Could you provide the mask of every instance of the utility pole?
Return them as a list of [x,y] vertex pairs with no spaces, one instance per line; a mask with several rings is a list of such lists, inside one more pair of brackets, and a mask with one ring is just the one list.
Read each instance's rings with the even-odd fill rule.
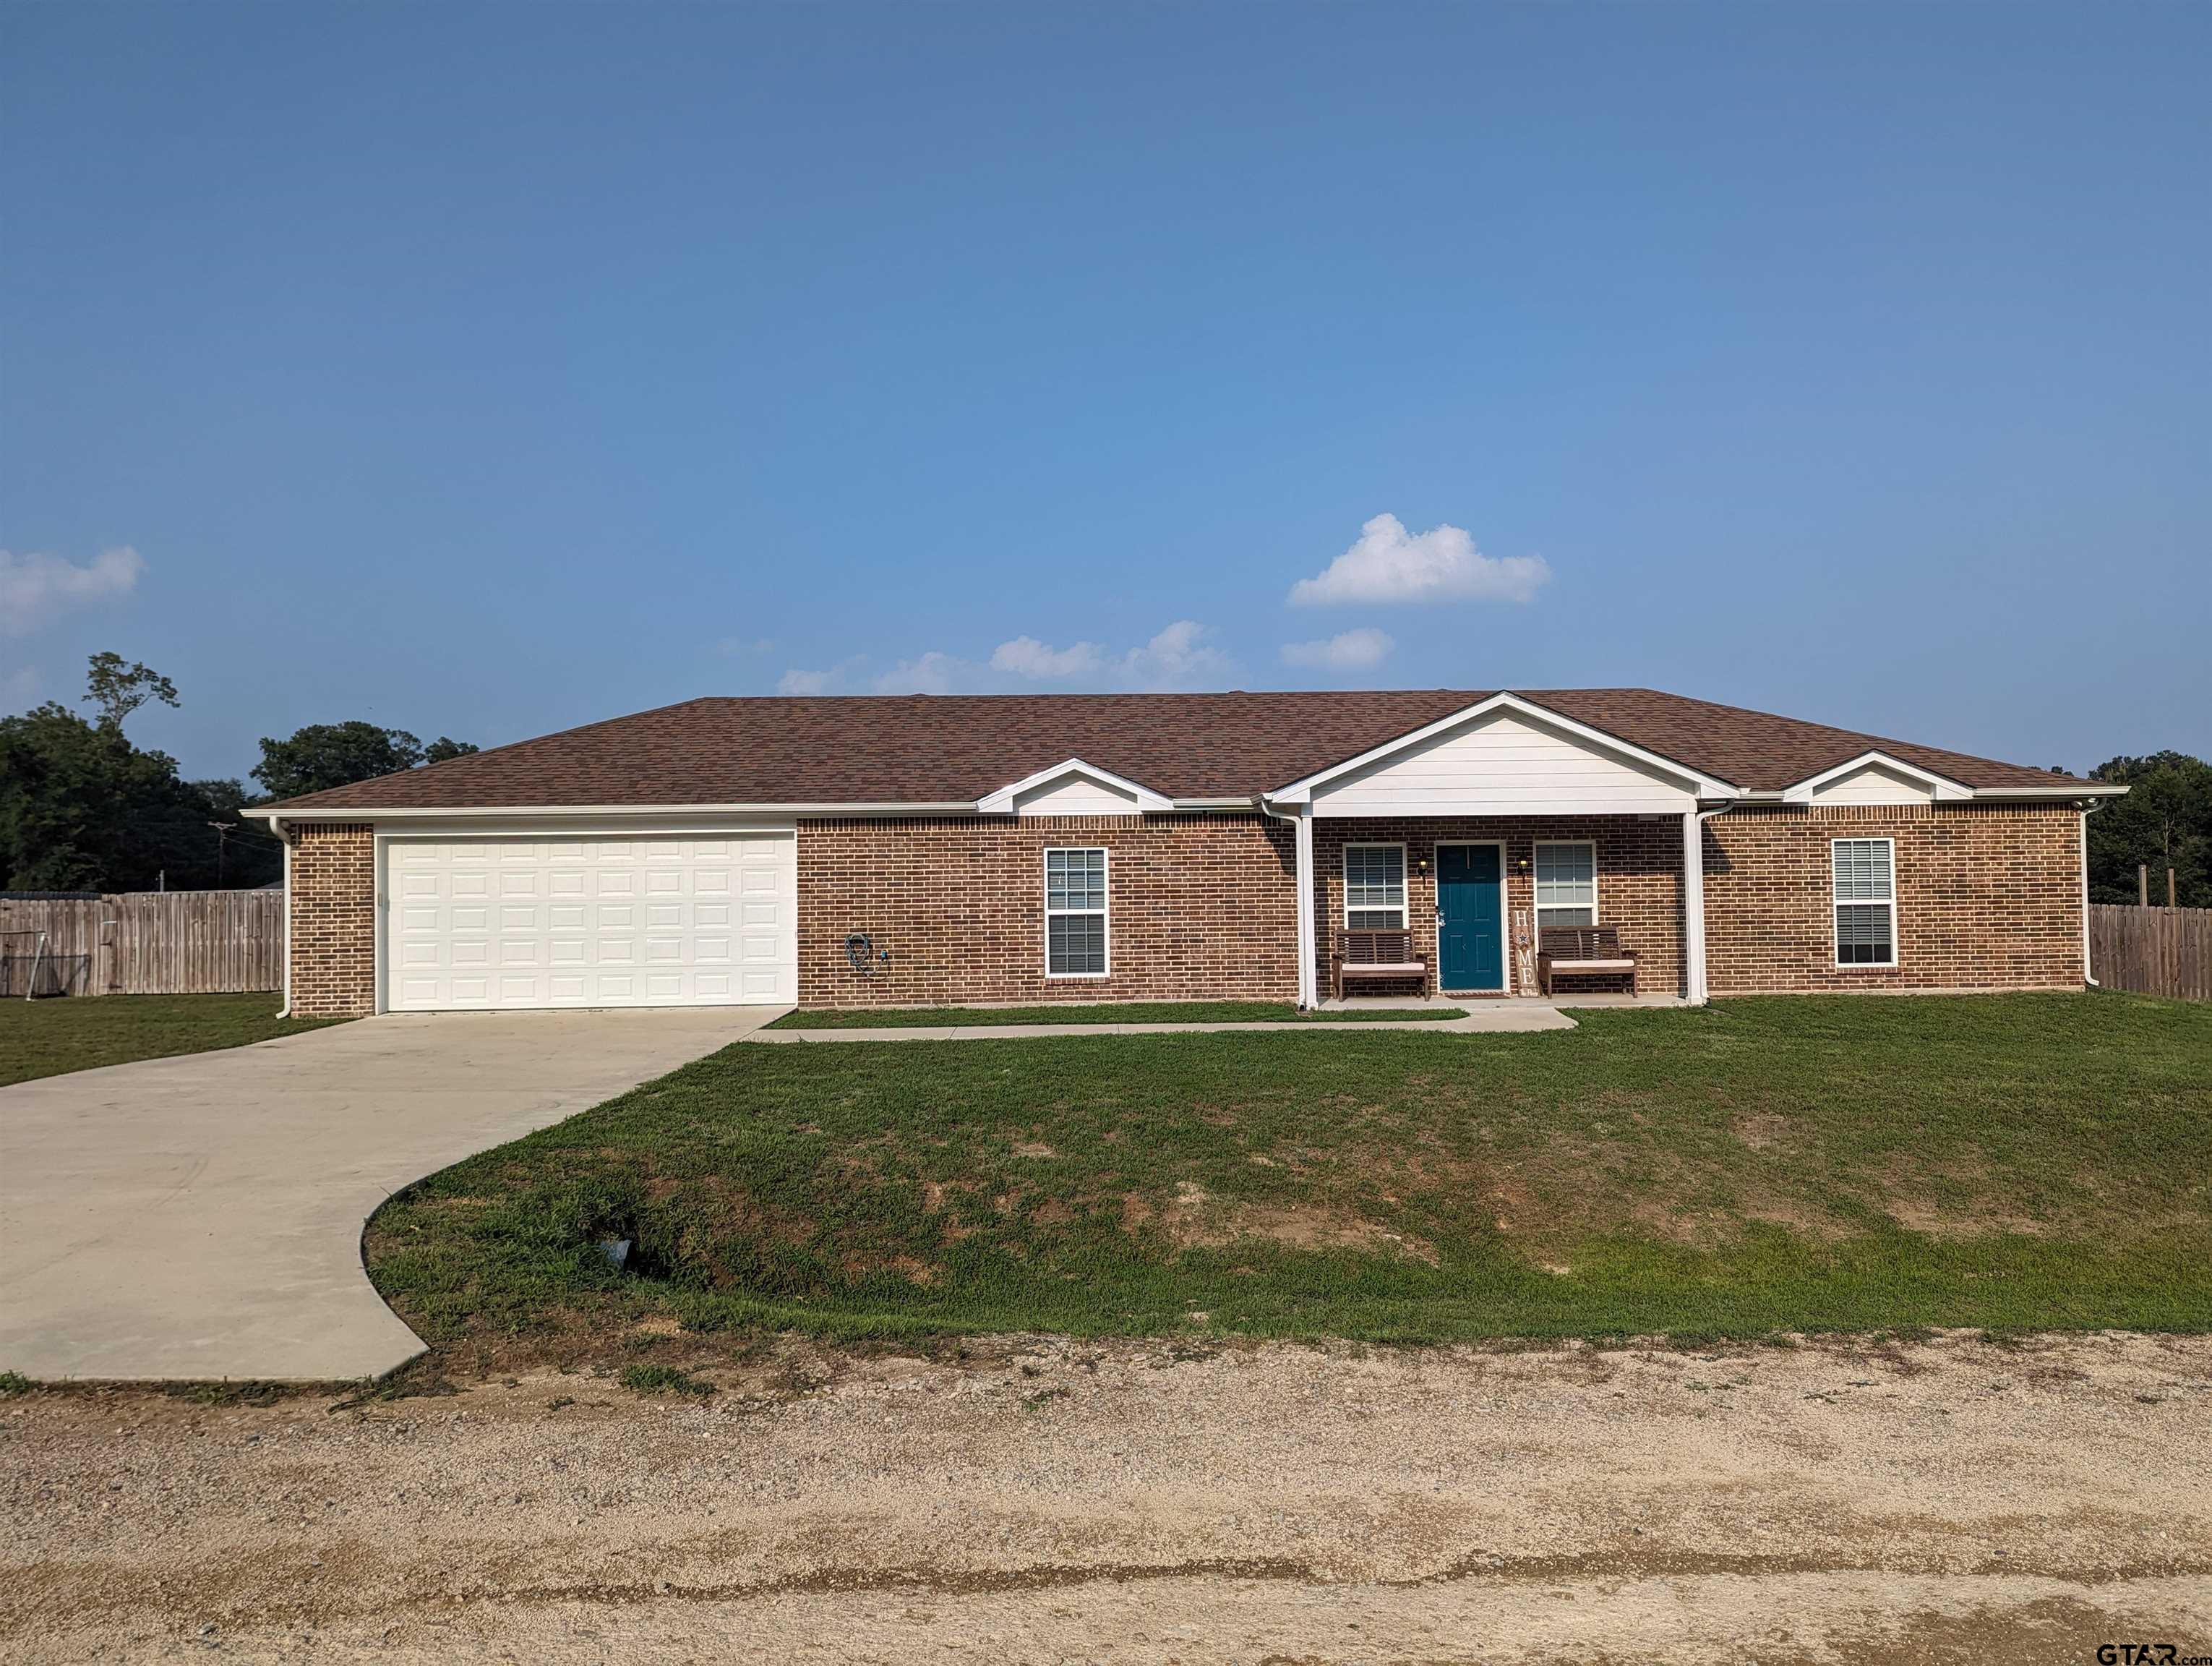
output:
[[230,830],[229,824],[218,822],[210,822],[206,824],[218,832],[218,882],[216,889],[222,889],[225,869],[225,858],[227,848],[227,842]]

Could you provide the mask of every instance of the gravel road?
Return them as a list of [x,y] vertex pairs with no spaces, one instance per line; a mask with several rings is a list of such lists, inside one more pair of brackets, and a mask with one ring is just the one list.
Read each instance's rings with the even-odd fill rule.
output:
[[1997,1345],[1960,1335],[1917,1344],[1725,1350],[1382,1351],[1271,1345],[1211,1353],[1036,1340],[964,1361],[832,1356],[792,1347],[708,1372],[720,1390],[708,1402],[641,1398],[591,1370],[486,1383],[450,1397],[212,1406],[140,1390],[29,1395],[0,1402],[0,1657],[28,1662],[173,1660],[649,1662],[1229,1662],[2093,1660],[2101,1641],[2163,1641],[2212,1657],[2212,1339],[2108,1335]]

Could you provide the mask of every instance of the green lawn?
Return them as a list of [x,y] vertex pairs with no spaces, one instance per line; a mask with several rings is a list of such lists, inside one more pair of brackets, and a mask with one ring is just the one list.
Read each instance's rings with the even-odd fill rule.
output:
[[[1671,1333],[1679,1338],[1914,1327],[2212,1329],[2212,1008],[2110,994],[1952,999],[1817,998],[1729,1000],[1702,1010],[1586,1010],[1577,1031],[1528,1035],[1227,1034],[793,1049],[740,1044],[407,1189],[374,1217],[366,1242],[372,1277],[404,1316],[434,1341],[574,1347],[674,1316],[691,1332],[793,1327],[845,1337],[1023,1329],[1097,1335],[1218,1332],[1410,1341]],[[613,1274],[593,1245],[609,1237],[636,1240],[630,1273]]]
[[989,1008],[962,1007],[798,1009],[766,1027],[787,1030],[993,1025],[1105,1025],[1129,1023],[1381,1022],[1446,1021],[1466,1015],[1458,1006],[1382,1007],[1300,1014],[1294,1004],[1251,1001],[1196,1001],[1052,1005]]
[[118,996],[0,1001],[0,1085],[133,1061],[230,1048],[321,1027],[337,1019],[275,1018],[282,996],[270,993],[176,996]]

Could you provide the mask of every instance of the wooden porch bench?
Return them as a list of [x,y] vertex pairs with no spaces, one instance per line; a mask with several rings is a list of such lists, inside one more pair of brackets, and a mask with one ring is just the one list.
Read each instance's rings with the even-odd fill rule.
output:
[[1347,980],[1419,978],[1425,997],[1428,993],[1428,964],[1413,948],[1413,933],[1407,929],[1347,930],[1340,933],[1331,958],[1334,998],[1342,1000]]
[[1616,927],[1544,927],[1539,933],[1538,970],[1540,988],[1547,997],[1553,993],[1554,980],[1559,976],[1626,977],[1630,994],[1636,993],[1638,951],[1622,949]]

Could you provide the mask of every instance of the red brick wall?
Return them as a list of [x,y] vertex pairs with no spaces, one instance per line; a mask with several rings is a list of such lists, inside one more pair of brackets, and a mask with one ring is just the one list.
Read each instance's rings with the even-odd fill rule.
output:
[[[846,1006],[1226,998],[1285,1000],[1296,999],[1295,860],[1291,828],[1258,815],[802,821],[798,830],[799,997],[802,1005]],[[1109,850],[1110,976],[1048,980],[1044,975],[1043,853],[1048,846],[1101,847]],[[863,978],[848,963],[844,939],[862,930],[892,957]]]
[[[1237,816],[804,821],[798,833],[799,1000],[815,1005],[1295,997],[1295,869],[1291,828],[1269,818]],[[1705,849],[1709,982],[1715,994],[1765,991],[2078,988],[2082,979],[2077,812],[2068,806],[1971,805],[1735,811],[1707,824]],[[1423,953],[1434,960],[1435,845],[1453,841],[1505,841],[1509,912],[1533,908],[1532,845],[1541,837],[1596,841],[1600,918],[1642,953],[1644,991],[1676,994],[1681,988],[1680,823],[1664,818],[1558,818],[1318,822],[1315,834],[1320,976],[1342,917],[1342,845],[1348,841],[1401,841],[1408,846],[1409,911]],[[374,843],[368,824],[310,824],[297,828],[292,879],[292,1006],[303,1014],[356,1014],[374,1009]],[[1112,975],[1105,979],[1048,980],[1043,975],[1042,850],[1050,844],[1102,845],[1111,852]],[[1899,966],[1840,968],[1834,964],[1828,842],[1857,835],[1896,839]],[[847,963],[843,938],[866,929],[893,956],[864,980]]]
[[[1619,928],[1623,946],[1639,952],[1638,990],[1645,994],[1680,994],[1682,987],[1681,835],[1680,818],[1589,816],[1496,818],[1320,819],[1315,831],[1316,954],[1319,983],[1325,999],[1329,990],[1331,947],[1344,922],[1342,848],[1347,843],[1403,842],[1407,848],[1409,915],[1419,954],[1437,967],[1435,852],[1438,843],[1504,842],[1506,877],[1505,924],[1510,938],[1515,910],[1534,909],[1533,848],[1540,840],[1589,840],[1595,842],[1599,922]],[[1416,986],[1409,981],[1401,991],[1377,982],[1362,982],[1359,993],[1412,993]],[[1508,969],[1513,993],[1527,994],[1516,964]]]
[[303,1015],[357,1015],[374,1011],[374,886],[373,829],[368,824],[300,824],[293,854],[290,900],[290,1010]]
[[[2079,988],[2083,979],[2078,812],[2066,806],[1948,805],[1900,806],[1827,806],[1733,812],[1708,822],[1705,851],[1710,990],[1715,994],[1771,991]],[[1899,964],[1893,969],[1834,964],[1830,842],[1853,836],[1894,838]]]

